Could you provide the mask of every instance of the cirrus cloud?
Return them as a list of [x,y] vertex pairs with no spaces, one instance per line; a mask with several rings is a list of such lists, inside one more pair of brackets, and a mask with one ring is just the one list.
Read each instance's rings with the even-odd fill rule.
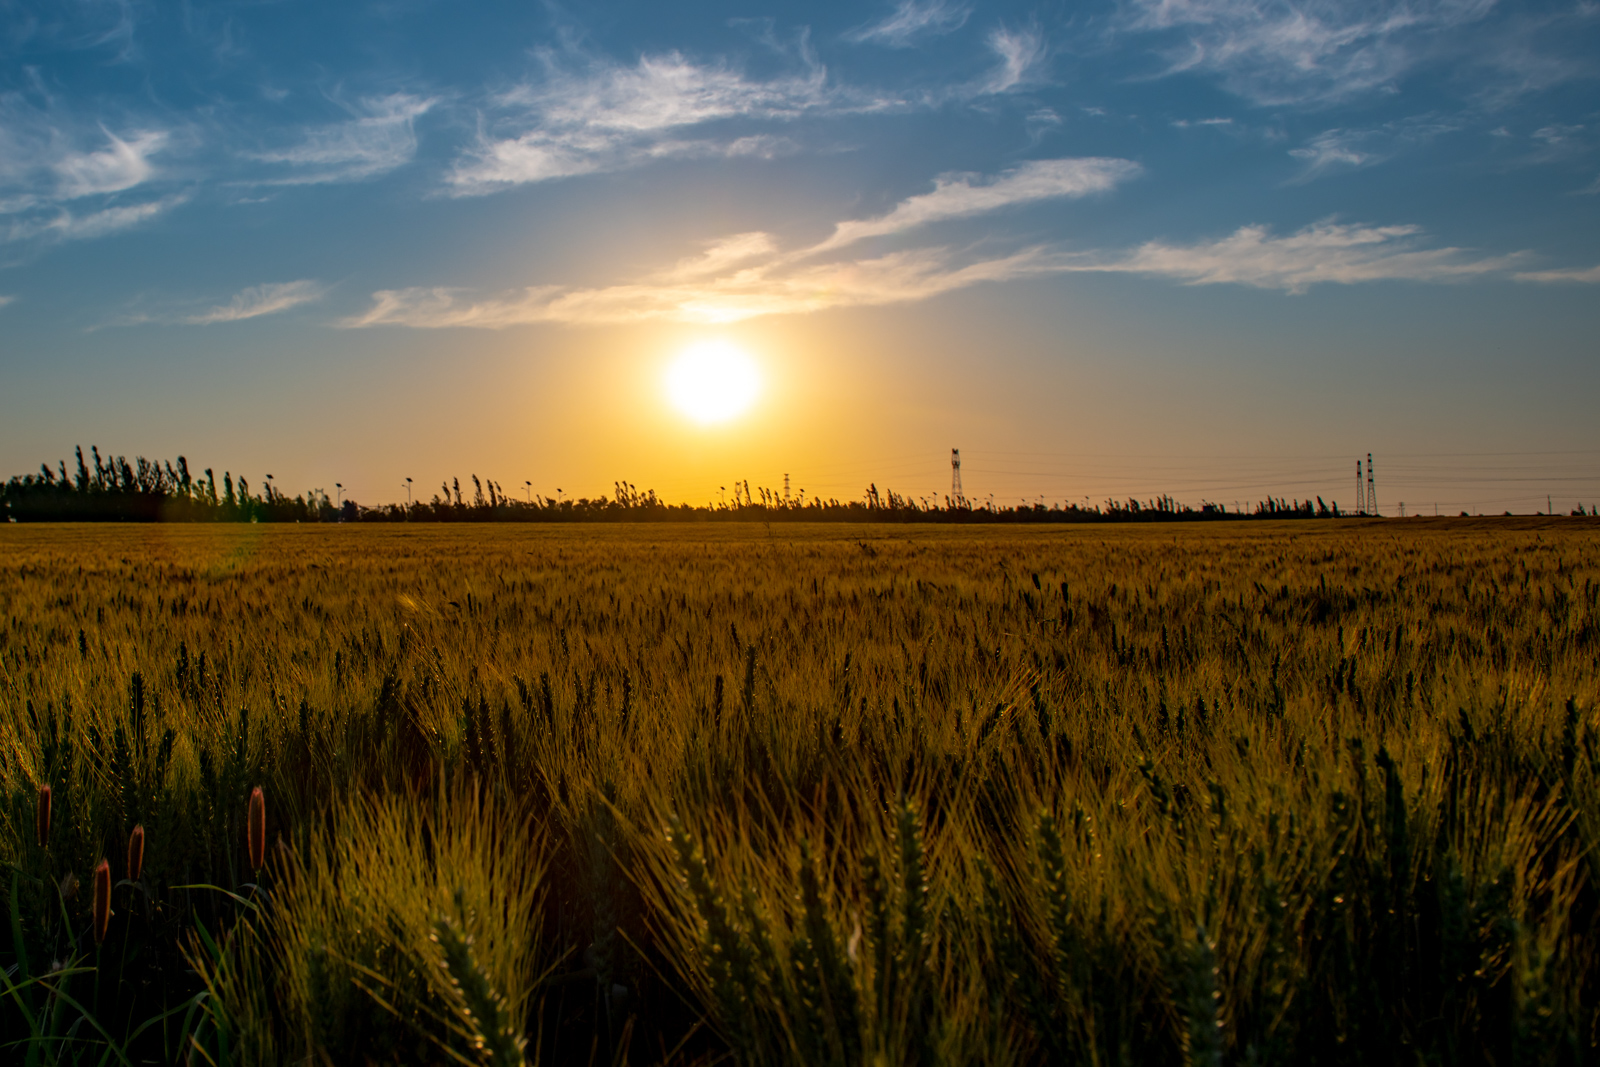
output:
[[814,248],[813,252],[829,251],[872,237],[893,234],[936,221],[976,216],[1014,205],[1059,198],[1074,198],[1109,190],[1141,173],[1141,167],[1133,161],[1117,158],[1091,157],[1031,161],[987,181],[972,175],[947,175],[936,178],[934,191],[906,199],[880,218],[838,222],[833,235]]
[[871,258],[782,270],[754,267],[693,281],[665,282],[656,280],[588,289],[541,286],[481,298],[449,288],[418,288],[375,292],[370,310],[343,323],[347,326],[401,325],[424,328],[457,327],[500,328],[538,323],[593,325],[658,321],[718,324],[777,314],[800,314],[838,308],[910,303],[983,282],[998,282],[1056,270],[1036,249],[966,262],[950,248],[923,248]]
[[1038,68],[1042,66],[1047,56],[1046,44],[1042,33],[1036,28],[1013,30],[1002,27],[992,31],[988,38],[989,49],[1000,59],[999,67],[979,86],[981,93],[992,94],[1004,93],[1032,81]]
[[85,212],[76,212],[66,207],[45,205],[21,217],[12,219],[6,228],[4,240],[14,242],[41,240],[45,242],[80,240],[100,237],[137,226],[164,213],[185,201],[186,197],[180,195],[142,203],[118,205]]
[[98,194],[120,192],[150,180],[156,171],[151,158],[168,145],[169,134],[163,131],[135,131],[125,139],[101,127],[109,144],[98,150],[64,152],[50,164],[58,179],[58,195],[63,199],[75,199]]
[[409,162],[418,150],[414,122],[438,104],[437,98],[395,93],[364,99],[351,107],[352,117],[345,121],[300,130],[297,141],[283,148],[252,153],[251,159],[284,168],[284,172],[264,175],[263,184],[296,185],[359,181],[383,175]]
[[[1301,295],[1315,285],[1401,281],[1447,283],[1506,274],[1526,259],[1523,253],[1487,257],[1459,247],[1429,247],[1419,226],[1375,226],[1322,222],[1279,236],[1263,226],[1244,226],[1224,238],[1187,244],[1153,241],[1122,251],[1075,251],[1037,245],[998,255],[945,246],[917,248],[871,257],[801,264],[815,249],[782,255],[768,233],[745,233],[713,244],[705,253],[642,281],[583,289],[549,284],[486,296],[441,286],[378,291],[369,310],[342,323],[350,327],[400,325],[421,328],[461,327],[498,328],[539,323],[590,325],[652,321],[723,323],[776,314],[801,314],[831,309],[911,303],[978,284],[1073,273],[1122,273],[1174,280],[1187,285],[1231,284]],[[1600,267],[1594,271],[1525,273],[1514,277],[1536,281],[1600,281]]]
[[893,12],[877,20],[844,34],[843,39],[852,43],[872,43],[894,48],[910,48],[919,38],[950,33],[960,29],[970,17],[971,9],[968,5],[947,0],[900,0]]
[[1481,21],[1495,8],[1495,0],[1417,0],[1401,5],[1368,0],[1126,0],[1121,25],[1123,31],[1153,36],[1165,61],[1165,73],[1197,72],[1216,76],[1229,91],[1262,105],[1330,103],[1393,87],[1435,44],[1440,34]]
[[249,287],[234,295],[227,303],[215,306],[206,311],[184,317],[181,321],[193,325],[205,325],[240,321],[280,312],[321,299],[326,294],[326,287],[313,280],[304,279],[282,283],[270,283]]
[[759,316],[914,302],[960,288],[1063,270],[1058,258],[1035,246],[998,254],[939,246],[903,250],[875,256],[828,260],[829,255],[872,238],[904,234],[938,222],[973,218],[1013,206],[1105,192],[1141,173],[1138,165],[1128,160],[1093,157],[1032,161],[995,176],[945,175],[935,180],[933,191],[907,198],[881,217],[840,222],[824,241],[786,253],[768,232],[745,232],[708,243],[701,252],[639,281],[587,289],[540,285],[486,297],[450,287],[417,287],[376,292],[369,310],[344,322],[355,327],[394,324],[421,327],[469,326],[495,328],[539,322],[582,324],[647,321],[728,322]]
[[1330,129],[1314,137],[1302,146],[1289,150],[1289,155],[1304,162],[1306,168],[1292,181],[1296,183],[1307,182],[1337,170],[1363,168],[1383,163],[1403,152],[1440,135],[1452,132],[1459,127],[1425,116],[1398,120],[1375,127],[1352,129]]
[[628,168],[667,158],[770,155],[782,150],[782,139],[748,126],[753,122],[785,122],[807,115],[886,106],[886,102],[847,94],[828,85],[824,69],[808,58],[801,73],[758,81],[725,64],[697,64],[679,53],[643,56],[631,67],[597,60],[573,71],[551,52],[542,53],[546,72],[541,82],[523,84],[496,98],[490,119],[471,151],[446,176],[455,195],[479,195],[519,185]]
[[187,199],[187,194],[173,190],[173,180],[164,177],[154,158],[172,149],[175,133],[148,123],[130,124],[119,132],[105,123],[86,123],[67,113],[30,106],[18,94],[0,94],[0,243],[26,243],[39,246],[103,236],[125,230],[159,216]]
[[1224,238],[1180,246],[1152,240],[1123,255],[1071,269],[1133,273],[1174,279],[1189,285],[1232,284],[1302,294],[1315,284],[1352,284],[1385,280],[1448,282],[1503,273],[1522,261],[1523,253],[1488,257],[1457,247],[1430,248],[1421,241],[1422,228],[1412,225],[1374,226],[1319,222],[1279,237],[1262,225],[1243,226]]
[[1589,284],[1600,283],[1600,265],[1587,268],[1571,268],[1518,272],[1514,277],[1520,281],[1562,284],[1566,283]]

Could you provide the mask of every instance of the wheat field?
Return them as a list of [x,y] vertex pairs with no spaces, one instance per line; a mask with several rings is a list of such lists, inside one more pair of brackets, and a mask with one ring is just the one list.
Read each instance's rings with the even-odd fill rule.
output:
[[1072,528],[653,524],[648,526],[27,526],[0,527],[0,860],[5,863],[0,1056],[27,1063],[1433,1064],[1578,1064],[1596,1059],[1600,1010],[1595,934],[1599,837],[1600,523],[1559,519],[1540,522],[1427,520]]

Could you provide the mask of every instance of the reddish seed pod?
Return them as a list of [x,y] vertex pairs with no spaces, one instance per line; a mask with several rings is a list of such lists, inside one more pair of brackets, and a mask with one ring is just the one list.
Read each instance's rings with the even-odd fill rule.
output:
[[127,877],[130,881],[138,882],[142,872],[142,865],[144,856],[145,832],[142,824],[137,824],[130,835],[128,846]]
[[250,864],[253,871],[259,871],[265,864],[265,804],[263,789],[257,785],[252,791],[249,802],[247,826],[247,840]]
[[111,893],[111,872],[108,860],[101,859],[94,872],[93,895],[93,917],[94,937],[97,944],[104,942],[108,930],[111,913],[110,903]]
[[47,784],[40,787],[38,795],[36,814],[36,827],[38,843],[41,848],[48,847],[51,826],[52,804],[52,787]]

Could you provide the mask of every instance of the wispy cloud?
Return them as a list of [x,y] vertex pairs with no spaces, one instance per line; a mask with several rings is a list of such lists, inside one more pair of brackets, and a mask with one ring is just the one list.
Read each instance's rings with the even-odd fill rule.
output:
[[1307,182],[1337,170],[1362,168],[1379,164],[1422,142],[1455,129],[1452,125],[1425,118],[1402,120],[1366,129],[1333,129],[1325,131],[1299,147],[1289,150],[1289,155],[1304,162],[1305,166],[1295,182]]
[[58,177],[57,195],[64,199],[75,199],[92,195],[119,192],[147,182],[154,176],[155,168],[150,158],[167,146],[169,135],[163,131],[136,131],[125,139],[102,128],[109,145],[96,151],[65,151],[49,165]]
[[[699,62],[678,51],[643,56],[631,65],[569,51],[540,51],[541,75],[496,96],[481,118],[476,142],[457,160],[445,179],[455,196],[481,195],[520,185],[628,169],[664,159],[773,157],[797,150],[795,143],[778,130],[798,121],[939,106],[1003,93],[1038,82],[1049,51],[1041,30],[1034,26],[1017,29],[998,27],[986,39],[996,65],[982,77],[929,92],[898,94],[833,83],[803,34],[779,51],[791,65],[787,73],[757,78],[725,61]],[[969,9],[951,0],[904,0],[889,18],[856,32],[857,39],[893,43],[960,25]]]
[[1176,279],[1187,284],[1233,284],[1302,294],[1315,284],[1350,284],[1387,280],[1449,282],[1505,272],[1523,260],[1522,254],[1485,256],[1457,247],[1429,248],[1421,241],[1421,228],[1413,225],[1373,226],[1321,222],[1280,237],[1263,226],[1246,226],[1219,240],[1183,245],[1149,241],[1125,255],[1067,266],[1063,269],[1124,272]]
[[1159,36],[1167,73],[1190,71],[1215,74],[1231,92],[1266,105],[1328,103],[1392,87],[1434,43],[1437,34],[1482,20],[1495,6],[1495,0],[1416,0],[1400,5],[1366,0],[1126,0],[1123,29]]
[[982,91],[992,94],[1002,93],[1032,81],[1037,71],[1047,57],[1047,48],[1042,32],[1036,28],[1013,30],[1001,26],[990,33],[987,44],[999,59],[999,67],[983,82]]
[[1062,117],[1054,109],[1046,107],[1033,110],[1025,120],[1025,128],[1030,148],[1037,147],[1046,135],[1059,129],[1063,123]]
[[1585,128],[1583,124],[1550,124],[1535,130],[1531,136],[1536,140],[1552,148],[1570,145]]
[[153,180],[159,172],[153,158],[172,147],[173,133],[152,123],[128,123],[120,129],[103,122],[88,121],[46,101],[44,106],[33,106],[22,93],[0,93],[0,202],[24,194],[32,198],[59,201],[124,191]]
[[769,233],[747,232],[711,242],[700,253],[639,281],[590,289],[543,285],[487,297],[449,288],[425,287],[378,292],[369,311],[345,323],[351,326],[394,324],[422,327],[469,326],[493,328],[539,322],[578,324],[655,320],[726,322],[764,315],[801,313],[831,308],[912,302],[971,285],[1058,271],[1061,267],[1040,248],[1028,248],[997,254],[944,247],[926,247],[830,262],[827,255],[871,238],[905,233],[936,222],[974,217],[1021,204],[1106,191],[1139,173],[1138,165],[1126,160],[1090,158],[1035,161],[990,178],[966,175],[940,177],[931,192],[908,198],[881,217],[837,223],[831,236],[817,244],[786,253]]
[[0,308],[3,308],[14,302],[16,296],[10,295],[0,294]]
[[63,239],[82,239],[98,237],[136,226],[166,212],[184,202],[187,197],[175,196],[156,201],[110,207],[80,215],[64,212],[46,224],[46,230]]
[[763,232],[749,232],[715,240],[709,243],[701,254],[681,260],[673,267],[658,276],[661,281],[680,282],[715,276],[735,266],[759,259],[770,259],[778,253],[778,247],[771,235]]
[[304,130],[296,143],[284,148],[253,153],[255,160],[284,167],[289,171],[266,178],[271,184],[315,184],[359,181],[383,175],[409,162],[417,154],[416,119],[430,111],[438,102],[435,98],[398,93],[364,99],[350,109],[354,113],[349,120]]
[[230,301],[200,313],[183,317],[180,321],[193,325],[205,325],[240,321],[280,312],[321,299],[326,294],[326,287],[313,280],[299,280],[290,282],[265,284],[246,288],[233,296]]
[[867,110],[890,105],[888,101],[832,89],[824,70],[807,52],[801,72],[766,80],[753,79],[725,64],[698,64],[677,53],[643,57],[631,67],[593,60],[577,71],[566,69],[560,56],[544,54],[545,78],[504,93],[496,102],[495,113],[469,154],[452,169],[447,180],[457,195],[477,195],[523,184],[632,167],[662,158],[768,156],[783,152],[787,142],[751,123],[783,123],[808,115]]
[[1593,284],[1600,283],[1600,265],[1588,268],[1574,268],[1519,272],[1513,276],[1518,280],[1534,282],[1565,284],[1563,283]]
[[947,248],[924,248],[867,259],[817,265],[786,271],[755,267],[706,278],[673,283],[652,281],[581,290],[539,286],[481,299],[444,287],[375,292],[373,308],[345,324],[355,327],[391,324],[425,328],[454,327],[499,328],[536,323],[589,325],[659,320],[698,323],[728,323],[765,315],[806,313],[836,308],[908,303],[987,281],[1000,281],[1054,270],[1035,249],[965,263]]
[[971,13],[970,5],[949,0],[900,0],[891,13],[843,35],[845,40],[854,43],[872,43],[894,48],[909,48],[920,38],[954,32],[965,24]]
[[1534,130],[1528,137],[1530,146],[1518,162],[1522,165],[1544,165],[1576,159],[1592,153],[1597,143],[1595,131],[1584,124],[1564,123],[1551,123]]
[[1362,167],[1378,161],[1380,157],[1365,146],[1366,137],[1361,132],[1336,129],[1323,132],[1303,146],[1289,151],[1290,155],[1305,162],[1306,167],[1301,180],[1309,180],[1339,166]]
[[0,94],[0,242],[46,244],[97,237],[124,230],[160,215],[186,199],[185,194],[172,192],[173,180],[164,180],[154,158],[171,149],[174,133],[145,124],[118,131],[106,125],[81,123],[70,116],[29,106],[19,94]]
[[1473,72],[1479,100],[1493,109],[1505,106],[1526,94],[1544,91],[1567,82],[1592,80],[1595,75],[1592,28],[1600,14],[1600,6],[1589,0],[1568,4],[1534,4],[1508,5],[1503,9],[1508,17],[1499,20],[1492,34],[1484,34],[1475,57],[1480,69]]
[[903,200],[890,212],[877,218],[839,222],[832,236],[810,251],[823,252],[847,246],[863,239],[902,232],[931,222],[974,216],[1018,204],[1058,198],[1078,197],[1109,190],[1142,172],[1138,163],[1118,158],[1090,157],[1032,161],[988,180],[972,175],[947,175],[936,178],[934,191]]
[[[1526,259],[1523,253],[1490,257],[1458,247],[1428,247],[1420,227],[1353,225],[1323,222],[1280,236],[1263,226],[1246,226],[1221,239],[1184,245],[1153,241],[1125,251],[1074,251],[1035,245],[996,255],[976,254],[972,248],[926,247],[833,262],[802,262],[811,251],[782,255],[768,233],[745,233],[712,244],[706,252],[642,281],[585,289],[543,285],[488,296],[440,286],[378,291],[369,310],[342,323],[350,327],[380,326],[501,328],[538,323],[586,325],[656,321],[727,323],[762,316],[914,302],[982,283],[1073,273],[1127,273],[1174,280],[1189,285],[1229,284],[1301,294],[1318,284],[1353,284],[1400,280],[1439,284],[1507,274]],[[1592,270],[1520,273],[1513,276],[1530,281],[1600,282],[1600,267]]]
[[223,303],[204,306],[208,302],[199,299],[150,301],[142,296],[131,302],[123,313],[88,327],[91,332],[109,328],[121,328],[145,325],[212,325],[236,322],[273,314],[322,299],[328,291],[328,287],[314,280],[303,279],[284,283],[270,283],[244,288]]
[[45,212],[35,211],[23,217],[12,219],[6,229],[5,241],[16,242],[38,239],[62,241],[95,238],[131,228],[158,216],[184,202],[186,197],[179,195],[158,200],[128,205],[121,205],[80,213],[61,207],[54,207]]

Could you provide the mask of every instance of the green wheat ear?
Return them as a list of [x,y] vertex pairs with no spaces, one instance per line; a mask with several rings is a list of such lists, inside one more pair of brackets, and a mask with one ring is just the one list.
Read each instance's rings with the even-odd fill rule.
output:
[[1186,1050],[1188,1067],[1221,1067],[1223,1060],[1223,1023],[1215,946],[1208,936],[1204,923],[1196,924],[1193,941],[1186,948],[1186,967],[1185,1014],[1187,1018]]
[[872,954],[873,978],[876,986],[879,1014],[886,1014],[891,987],[890,965],[893,886],[883,869],[881,860],[875,851],[869,851],[863,859],[863,878],[867,899],[867,941]]
[[897,832],[902,885],[901,970],[896,987],[906,1000],[905,1023],[918,1063],[934,1063],[933,1000],[928,973],[928,952],[930,937],[928,908],[929,883],[925,845],[919,812],[914,800],[902,797],[899,807]]
[[814,967],[823,1015],[824,1030],[832,1053],[840,1063],[859,1063],[861,1054],[861,1030],[854,971],[847,953],[841,951],[837,937],[824,909],[816,862],[809,841],[802,837],[800,877],[801,888],[803,945],[810,947],[806,954]]
[[716,891],[702,853],[676,813],[668,815],[668,835],[680,871],[690,892],[702,927],[701,944],[714,998],[727,1028],[730,1042],[736,1047],[752,1047],[750,995],[754,988],[755,977],[751,956],[739,932],[733,925],[723,900]]
[[1008,997],[1016,996],[1025,1015],[1050,1048],[1051,1054],[1059,1054],[1051,1024],[1051,1008],[1040,988],[1036,966],[1028,957],[1012,914],[1012,906],[1005,897],[991,865],[980,855],[975,862],[983,887],[981,914],[992,943],[995,963],[1000,971],[1000,979],[991,990],[992,1007],[998,1012]]
[[1050,930],[1055,943],[1058,967],[1065,968],[1073,934],[1071,926],[1072,903],[1063,844],[1056,819],[1048,809],[1041,809],[1037,824],[1037,843],[1041,874],[1048,903]]
[[[444,957],[443,964],[472,1032],[472,1045],[482,1058],[494,1067],[521,1067],[526,1062],[524,1054],[526,1039],[516,1033],[505,998],[494,989],[489,977],[479,965],[472,950],[473,938],[465,932],[457,917],[443,914],[435,921],[432,939],[440,946]],[[461,891],[457,890],[455,898],[458,913],[464,911]]]
[[1579,1035],[1565,1014],[1555,969],[1555,951],[1549,946],[1540,945],[1520,929],[1516,951],[1513,1014],[1514,1061],[1532,1064],[1581,1063]]
[[926,860],[923,836],[918,812],[914,801],[907,799],[902,801],[898,815],[898,840],[900,852],[902,883],[902,940],[909,958],[920,963],[926,932],[928,884],[925,866]]

